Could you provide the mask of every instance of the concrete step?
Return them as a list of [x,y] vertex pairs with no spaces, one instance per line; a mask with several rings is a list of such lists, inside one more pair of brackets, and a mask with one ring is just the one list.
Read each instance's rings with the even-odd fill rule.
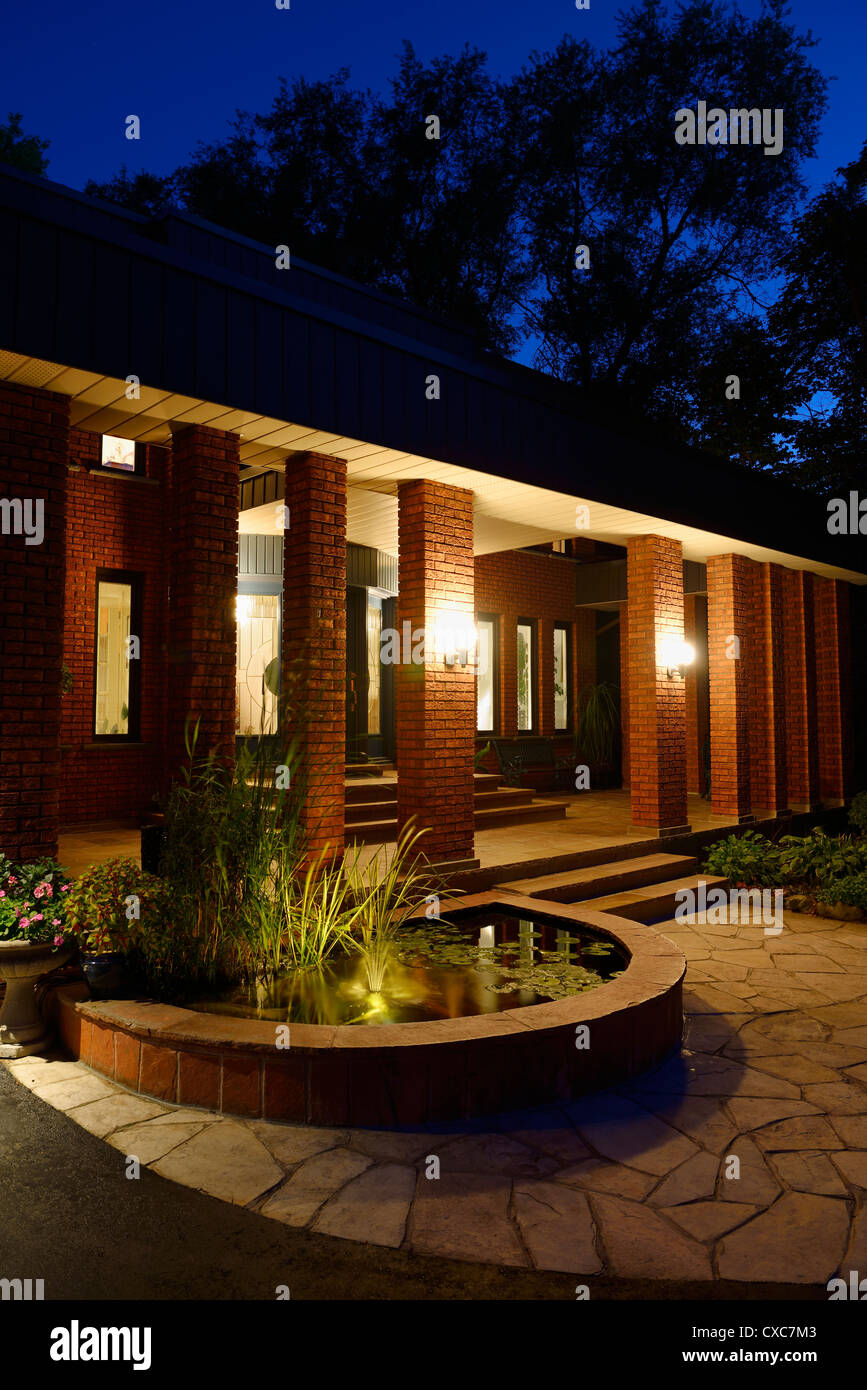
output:
[[501,780],[499,774],[475,772],[474,776],[475,788],[476,791],[488,789],[494,790],[500,786]]
[[[677,894],[686,888],[697,894],[698,890],[699,876],[693,875],[686,877],[628,890],[582,901],[582,905],[596,911],[607,912],[636,921],[648,922],[667,917],[673,917],[679,905]],[[728,888],[728,878],[702,875],[701,880],[706,886],[706,892],[713,888]]]
[[564,805],[548,805],[537,802],[531,802],[522,806],[496,808],[489,810],[475,810],[475,827],[477,831],[498,827],[514,825],[523,825],[546,821],[565,819],[566,809]]
[[593,865],[540,877],[511,880],[496,886],[527,896],[543,898],[550,901],[571,903],[660,882],[671,878],[674,874],[689,875],[698,868],[696,857],[665,854],[653,854],[597,865]]

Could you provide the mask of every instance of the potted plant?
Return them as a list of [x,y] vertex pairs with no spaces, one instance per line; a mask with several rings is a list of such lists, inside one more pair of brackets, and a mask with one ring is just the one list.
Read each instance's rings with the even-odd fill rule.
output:
[[857,921],[863,919],[867,906],[867,873],[851,874],[822,883],[815,891],[817,910],[820,915],[846,921]]
[[93,999],[127,997],[134,985],[128,959],[140,940],[142,917],[147,915],[148,906],[163,887],[157,879],[141,870],[132,859],[117,858],[92,866],[76,879],[66,901],[68,932],[78,941],[83,971]]
[[5,983],[5,994],[0,1012],[0,1057],[15,1058],[46,1050],[51,1040],[51,1033],[42,1020],[37,1005],[35,987],[37,979],[67,962],[73,952],[66,939],[66,905],[70,888],[63,870],[55,861],[43,859],[30,864],[16,865],[0,854],[0,977]]

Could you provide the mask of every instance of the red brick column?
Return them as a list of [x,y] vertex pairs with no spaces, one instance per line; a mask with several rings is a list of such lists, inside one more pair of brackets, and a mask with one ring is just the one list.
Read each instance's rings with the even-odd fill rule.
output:
[[399,824],[401,828],[414,816],[417,826],[432,827],[422,842],[423,851],[433,860],[472,858],[474,850],[474,797],[473,764],[475,721],[475,672],[472,666],[447,667],[433,648],[437,619],[453,613],[471,621],[474,613],[473,500],[471,491],[425,480],[415,480],[399,486],[399,575],[398,628],[408,621],[412,630],[425,630],[426,663],[400,663],[396,668],[396,715]]
[[748,631],[753,591],[753,562],[738,554],[707,557],[708,616],[708,656],[710,691],[711,803],[713,811],[741,821],[752,820],[750,776],[750,720],[749,716],[751,643]]
[[[698,670],[695,661],[687,670],[685,680],[686,722],[687,790],[691,793],[698,793],[702,790],[700,761],[698,705]],[[694,594],[684,595],[684,637],[698,654],[696,628],[696,598]]]
[[169,776],[185,761],[184,728],[188,716],[201,720],[196,748],[197,757],[214,749],[227,759],[233,755],[235,730],[236,597],[237,593],[239,449],[238,436],[198,425],[177,430],[172,439],[171,479],[170,598],[168,633],[168,689],[166,715],[166,744]]
[[834,806],[843,804],[852,791],[851,644],[849,610],[849,587],[845,582],[815,576],[813,582],[816,659],[818,759],[819,794],[824,805]]
[[13,860],[27,861],[57,854],[60,771],[61,664],[63,632],[69,400],[64,395],[0,381],[0,497],[20,505],[3,509],[0,539],[0,629],[2,633],[2,660],[0,664],[0,850]]
[[816,653],[813,599],[813,576],[807,572],[785,569],[783,573],[783,628],[788,801],[793,811],[815,810],[819,803],[819,767],[817,733],[816,678]]
[[304,818],[309,848],[314,854],[329,847],[333,858],[343,853],[345,834],[346,686],[346,522],[347,494],[345,461],[312,453],[287,457],[285,472],[285,504],[289,511],[284,537],[283,661],[285,716],[299,742],[305,801]]
[[686,705],[684,680],[667,676],[667,669],[659,663],[659,644],[667,637],[683,639],[683,604],[682,549],[679,542],[655,534],[631,538],[627,543],[629,623],[629,734],[631,769],[632,824],[662,833],[687,832],[686,749]]
[[784,671],[783,622],[784,601],[783,582],[784,571],[777,564],[758,564],[752,572],[752,599],[748,623],[750,676],[749,721],[752,803],[753,811],[779,815],[788,809],[786,758],[785,676]]
[[621,761],[622,785],[624,789],[630,789],[631,779],[629,725],[629,613],[627,603],[621,603],[620,608],[620,681],[621,728]]

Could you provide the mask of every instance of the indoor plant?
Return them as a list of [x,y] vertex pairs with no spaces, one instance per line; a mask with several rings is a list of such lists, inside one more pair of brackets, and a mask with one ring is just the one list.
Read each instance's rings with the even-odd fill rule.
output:
[[584,685],[578,697],[575,744],[576,761],[587,763],[590,773],[590,786],[594,790],[611,785],[616,779],[616,757],[620,727],[619,688],[608,682]]
[[19,1057],[46,1050],[51,1038],[37,1007],[35,985],[39,978],[68,960],[72,952],[66,940],[66,905],[70,888],[62,868],[54,861],[45,859],[22,865],[14,864],[0,854],[0,977],[5,983],[5,994],[0,1012],[0,1057]]

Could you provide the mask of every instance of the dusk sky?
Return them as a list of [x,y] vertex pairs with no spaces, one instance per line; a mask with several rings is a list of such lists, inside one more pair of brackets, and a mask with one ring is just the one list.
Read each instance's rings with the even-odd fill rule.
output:
[[[186,159],[198,141],[221,139],[236,108],[261,111],[269,108],[279,76],[321,78],[349,65],[355,86],[383,89],[394,70],[402,39],[410,39],[423,59],[457,51],[466,41],[487,51],[492,72],[505,77],[522,67],[532,49],[548,50],[567,32],[607,47],[615,38],[617,5],[610,0],[591,0],[590,11],[576,11],[573,0],[538,0],[526,5],[489,0],[444,0],[418,7],[390,0],[291,0],[291,10],[277,10],[273,0],[211,0],[207,5],[184,0],[153,0],[146,6],[119,5],[108,0],[81,0],[75,7],[52,2],[36,11],[28,6],[8,7],[4,17],[5,72],[0,98],[0,120],[10,111],[22,111],[26,132],[50,139],[48,178],[79,188],[90,178],[107,179],[123,164],[164,174]],[[867,135],[867,18],[863,0],[791,0],[792,18],[801,31],[811,28],[820,42],[813,59],[826,75],[835,77],[816,159],[806,172],[814,188],[825,182],[839,165],[854,159]],[[142,142],[133,144],[124,138],[124,118],[132,112],[142,119]],[[743,0],[742,7],[751,16],[760,13],[760,0]],[[757,94],[744,93],[745,104],[761,104]]]

